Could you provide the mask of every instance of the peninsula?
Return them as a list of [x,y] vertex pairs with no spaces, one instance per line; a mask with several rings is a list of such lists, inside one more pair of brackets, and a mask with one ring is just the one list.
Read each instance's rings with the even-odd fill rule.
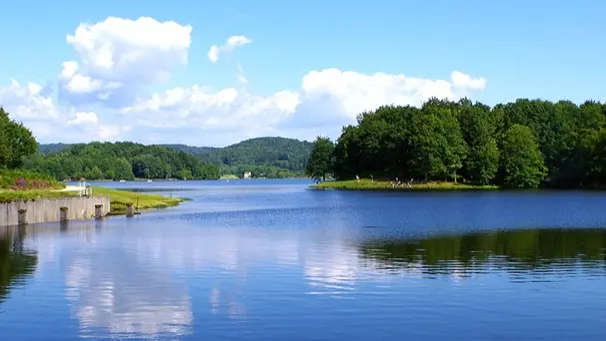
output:
[[[326,189],[389,190],[452,190],[558,188],[567,189],[594,189],[606,187],[606,104],[590,100],[579,105],[565,100],[554,102],[537,99],[519,99],[513,102],[490,106],[464,99],[455,102],[432,98],[419,107],[388,105],[358,115],[357,124],[345,126],[336,141],[320,136],[315,140],[306,168],[306,174],[320,183],[313,188]],[[329,177],[337,181],[326,181]]]

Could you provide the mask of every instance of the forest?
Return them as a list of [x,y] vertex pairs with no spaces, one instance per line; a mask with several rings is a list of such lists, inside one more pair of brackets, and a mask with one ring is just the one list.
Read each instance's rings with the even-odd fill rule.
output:
[[341,136],[334,143],[327,138],[320,137],[316,140],[306,173],[320,180],[328,174],[341,181],[360,177],[390,180],[399,179],[420,182],[435,180],[497,185],[506,188],[600,188],[606,185],[606,105],[590,100],[579,105],[567,100],[555,102],[537,99],[521,99],[492,107],[465,99],[456,102],[431,98],[419,108],[411,106],[384,106],[358,115],[356,124],[343,127]]
[[219,166],[223,174],[232,174],[241,175],[246,171],[250,171],[254,177],[281,178],[303,176],[305,167],[313,146],[311,142],[279,137],[262,137],[250,139],[222,148],[218,148],[209,152],[199,154],[202,161]]
[[[219,169],[219,176],[229,174],[236,175],[241,177],[246,171],[250,171],[254,177],[281,178],[304,176],[304,169],[312,147],[312,143],[293,139],[278,137],[263,137],[246,140],[223,148],[209,147],[198,147],[176,144],[151,145],[147,146],[129,143],[121,143],[111,148],[107,145],[96,142],[86,145],[76,145],[59,143],[38,145],[39,152],[46,155],[38,155],[28,158],[27,169],[34,169],[36,164],[43,164],[37,170],[48,170],[53,168],[52,174],[59,174],[60,167],[46,160],[60,158],[78,159],[81,166],[74,167],[82,174],[88,174],[84,177],[91,180],[100,175],[95,166],[106,176],[111,176],[115,173],[124,176],[116,176],[121,179],[128,179],[134,176],[138,178],[144,178],[145,173],[137,172],[141,167],[133,168],[134,175],[126,174],[119,171],[124,169],[117,160],[113,161],[115,165],[108,168],[96,163],[97,158],[91,158],[86,155],[107,154],[110,158],[125,157],[127,161],[133,163],[134,152],[153,155],[167,161],[172,167],[169,172],[162,172],[166,167],[149,166],[149,173],[152,178],[158,177],[163,178],[167,175],[179,178],[216,178],[217,173],[210,172],[211,166]],[[176,157],[166,157],[166,153],[180,155],[181,161],[174,165],[169,162]],[[185,168],[194,169],[193,174],[181,174],[181,164],[186,164]],[[193,159],[204,165],[206,171],[195,172],[200,166]],[[88,150],[85,146],[92,146],[95,151]],[[98,148],[107,149],[107,151],[97,151]],[[144,158],[151,162],[151,157]],[[104,164],[111,160],[103,160]],[[134,146],[139,149],[133,150]],[[71,170],[67,173],[73,174]]]
[[58,152],[43,153],[39,152],[26,157],[23,163],[24,169],[50,175],[59,180],[84,178],[89,180],[108,179],[118,179],[131,180],[137,178],[163,179],[167,178],[188,179],[217,179],[221,176],[218,167],[214,165],[206,164],[200,161],[199,157],[169,148],[160,146],[150,146],[129,142],[104,143],[98,142],[93,142],[86,144],[75,144],[64,147]]

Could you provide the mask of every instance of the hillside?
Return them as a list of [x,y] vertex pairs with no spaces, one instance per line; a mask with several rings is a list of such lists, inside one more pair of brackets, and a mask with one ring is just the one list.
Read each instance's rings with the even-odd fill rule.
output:
[[[306,162],[311,152],[312,143],[283,137],[263,137],[246,140],[223,148],[209,147],[198,147],[179,144],[167,144],[146,146],[129,142],[115,143],[116,148],[130,149],[134,144],[140,148],[152,148],[148,150],[172,150],[194,156],[203,163],[218,166],[222,174],[234,174],[242,176],[245,171],[250,171],[254,177],[264,176],[272,178],[302,176]],[[60,143],[56,144],[39,144],[39,152],[43,154],[52,153],[69,153],[61,155],[65,157],[69,155],[74,156],[75,151],[79,160],[83,157],[79,151],[83,146],[100,145],[107,145],[96,142],[94,143],[73,145]],[[113,154],[126,155],[127,161],[136,156],[127,151],[113,150]],[[91,173],[95,165],[89,162],[79,172],[85,174],[87,166]],[[30,162],[30,168],[40,170],[51,166],[45,166],[37,168]],[[38,158],[53,159],[47,155],[39,155]],[[112,176],[111,171],[104,176]],[[72,146],[80,146],[74,150]],[[101,165],[97,165],[99,169],[103,169]]]
[[[76,179],[83,177],[90,180],[103,179],[166,178],[195,179],[215,179],[220,176],[218,166],[203,163],[197,156],[170,148],[159,146],[150,146],[129,142],[105,143],[93,142],[86,144],[63,145],[62,151],[50,153],[37,153],[26,158],[23,165],[25,169],[49,175],[60,180],[71,178]],[[42,145],[40,150],[57,150]]]
[[278,137],[263,137],[246,140],[223,148],[219,148],[211,152],[199,155],[202,161],[217,165],[221,168],[223,174],[235,174],[240,175],[247,171],[251,171],[253,176],[282,177],[302,176],[308,158],[311,152],[313,144],[309,142],[294,139]]
[[215,151],[216,150],[220,148],[212,147],[200,147],[192,146],[181,144],[162,144],[158,146],[161,146],[166,147],[174,149],[178,151],[182,151],[189,154],[195,155],[199,155],[204,154]]

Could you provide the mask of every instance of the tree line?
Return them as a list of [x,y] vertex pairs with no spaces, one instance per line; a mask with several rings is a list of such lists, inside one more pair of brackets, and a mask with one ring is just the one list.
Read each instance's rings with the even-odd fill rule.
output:
[[[253,177],[284,178],[304,176],[304,169],[312,147],[311,142],[279,137],[264,137],[249,139],[223,148],[209,147],[197,147],[178,144],[165,144],[156,146],[165,147],[197,156],[205,164],[211,164],[217,166],[223,175],[237,175],[241,177],[246,172],[251,172]],[[38,151],[45,154],[62,152],[70,148],[71,144],[55,143],[57,144],[43,144],[38,146]]]
[[166,147],[158,146],[148,146],[141,144],[129,142],[104,143],[98,142],[94,142],[86,144],[74,144],[57,153],[37,153],[25,158],[23,166],[25,169],[51,175],[57,179],[78,179],[83,178],[91,180],[106,179],[117,179],[131,180],[136,178],[157,179],[175,178],[180,179],[218,179],[220,175],[219,169],[214,165],[202,163],[198,157]]
[[343,127],[340,137],[334,142],[322,136],[316,139],[306,170],[307,174],[319,180],[331,175],[340,180],[352,179],[357,176],[389,179],[459,181],[481,184],[493,184],[509,188],[535,188],[539,186],[561,188],[601,187],[606,184],[606,105],[595,101],[587,101],[579,105],[565,100],[554,102],[537,99],[521,99],[492,107],[465,98],[456,102],[431,98],[419,108],[412,106],[384,106],[358,115],[356,124]]

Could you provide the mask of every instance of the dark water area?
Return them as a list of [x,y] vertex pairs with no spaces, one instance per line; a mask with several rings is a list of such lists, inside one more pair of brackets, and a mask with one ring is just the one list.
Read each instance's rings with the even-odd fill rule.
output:
[[103,183],[99,185],[188,197],[193,199],[174,209],[149,211],[132,219],[117,217],[96,221],[33,225],[20,228],[0,228],[0,340],[74,340],[78,339],[189,340],[596,340],[606,340],[606,198],[606,192],[561,191],[535,192],[412,193],[347,192],[307,190],[308,180],[234,180],[228,181],[173,181]]

